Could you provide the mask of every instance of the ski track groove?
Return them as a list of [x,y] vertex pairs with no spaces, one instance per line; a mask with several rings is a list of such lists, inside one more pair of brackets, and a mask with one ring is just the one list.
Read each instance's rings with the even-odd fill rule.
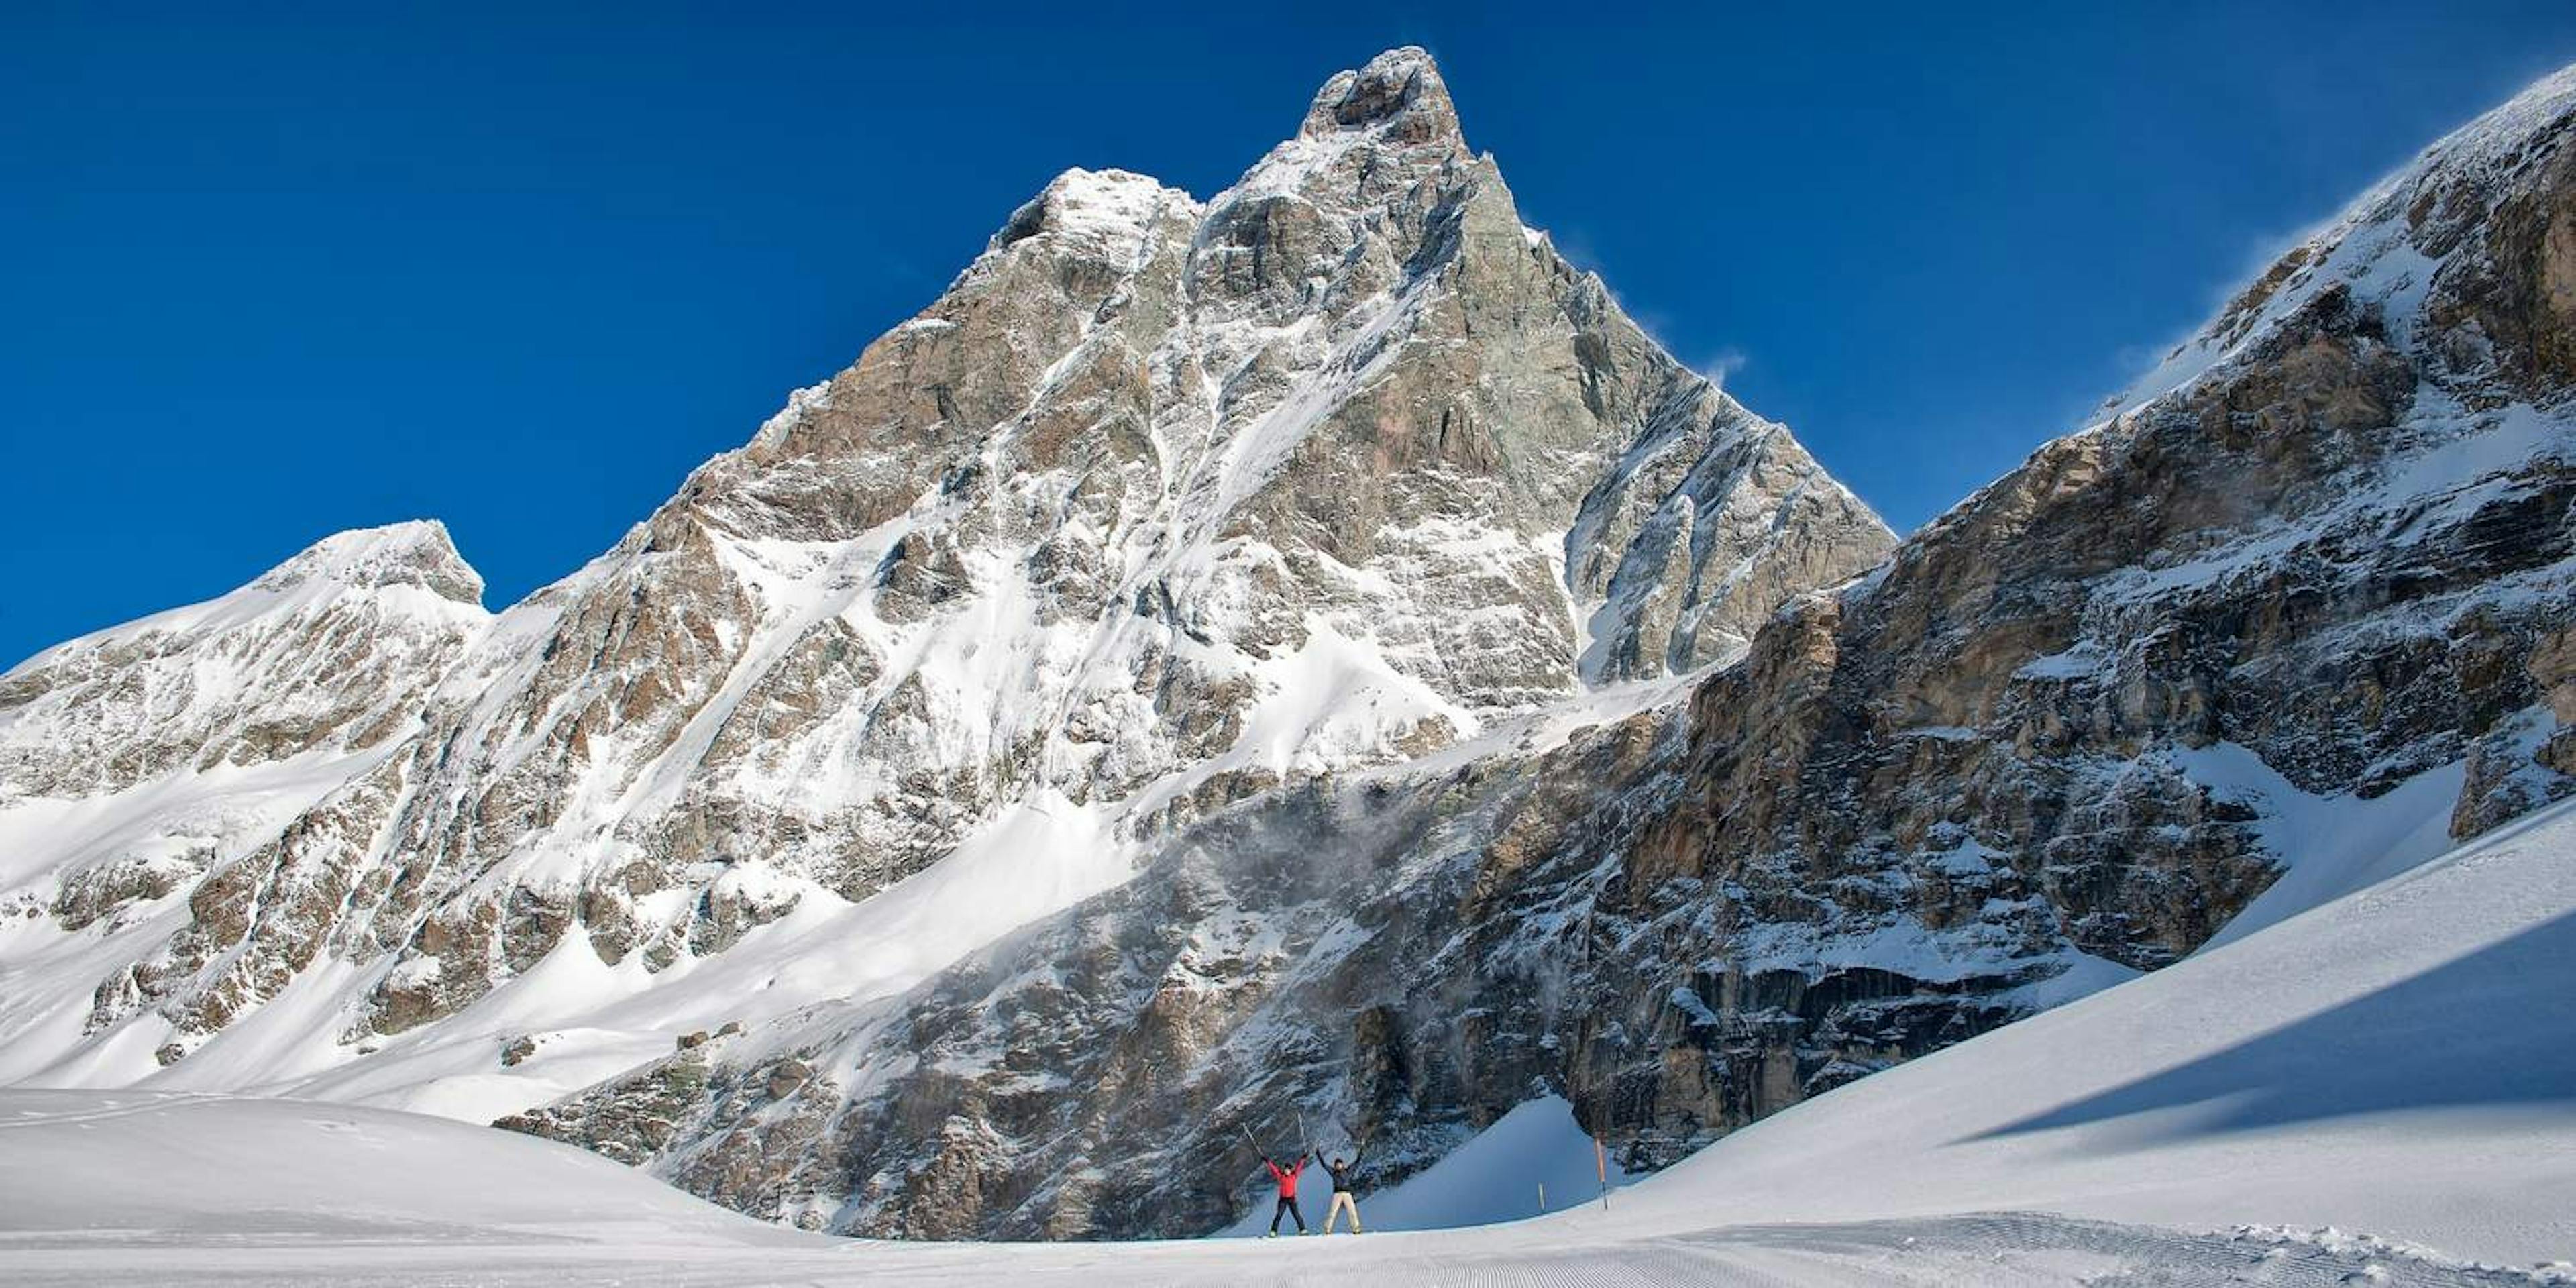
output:
[[[831,1288],[859,1283],[932,1286],[1003,1281],[1022,1288],[1062,1285],[1243,1284],[1282,1288],[1394,1284],[1441,1288],[1638,1288],[1650,1285],[1710,1285],[1716,1288],[1941,1288],[2082,1285],[2086,1288],[2197,1288],[2230,1285],[2300,1288],[2362,1284],[2410,1288],[2486,1288],[2547,1282],[2530,1273],[2431,1262],[2398,1252],[2119,1224],[2031,1213],[2005,1213],[1834,1224],[1737,1227],[1552,1249],[1503,1246],[1462,1255],[1414,1249],[1412,1239],[1307,1245],[1252,1240],[1151,1245],[852,1245],[820,1254],[749,1247],[722,1252],[704,1247],[614,1250],[561,1245],[309,1246],[244,1241],[216,1247],[89,1243],[0,1245],[0,1279],[27,1285],[202,1283],[314,1288],[393,1282],[432,1288],[560,1288],[572,1284],[615,1284],[631,1288]],[[1305,1258],[1309,1264],[1264,1265],[1280,1258]]]
[[[59,1124],[89,1124],[144,1115],[169,1108],[176,1101],[218,1099],[213,1093],[157,1093],[130,1104],[113,1102],[99,1109],[55,1114],[22,1110],[16,1120],[0,1119],[0,1131],[38,1128]],[[326,1110],[334,1106],[317,1104],[316,1108]]]

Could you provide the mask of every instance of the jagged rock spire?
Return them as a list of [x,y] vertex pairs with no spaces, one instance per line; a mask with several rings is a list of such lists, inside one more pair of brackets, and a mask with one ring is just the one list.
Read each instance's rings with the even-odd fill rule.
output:
[[1465,150],[1456,113],[1443,80],[1431,56],[1420,47],[1408,46],[1381,53],[1359,70],[1338,72],[1317,92],[1298,136],[1317,140],[1344,131],[1373,129],[1402,144],[1449,142]]

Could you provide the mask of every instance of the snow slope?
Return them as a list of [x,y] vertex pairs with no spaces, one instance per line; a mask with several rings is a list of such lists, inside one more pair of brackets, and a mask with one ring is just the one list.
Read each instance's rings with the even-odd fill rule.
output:
[[[434,1119],[343,1106],[90,1092],[0,1091],[0,1272],[13,1282],[606,1282],[668,1284],[1017,1281],[1486,1283],[1539,1281],[1859,1284],[2576,1282],[2576,1046],[2576,801],[2475,841],[2410,871],[2170,968],[1803,1103],[1597,1205],[1504,1226],[1281,1244],[908,1245],[820,1239],[743,1222],[572,1150]],[[1481,1173],[1538,1165],[1522,1144],[1561,1137],[1540,1123],[1500,1124]],[[1393,1191],[1372,1207],[1384,1227],[1397,1208]]]
[[317,1102],[180,1094],[11,1090],[0,1101],[0,1147],[8,1157],[7,1203],[12,1230],[84,1231],[80,1238],[125,1238],[156,1229],[172,1242],[212,1235],[424,1243],[466,1230],[485,1236],[580,1226],[596,1238],[673,1237],[756,1246],[793,1240],[787,1231],[690,1198],[594,1154],[507,1133],[463,1130],[434,1117]]
[[1733,1135],[1635,1191],[1640,1223],[1854,1219],[2031,1207],[2114,1220],[2214,1226],[2237,1222],[2356,1228],[2480,1257],[2531,1260],[2576,1255],[2576,801],[2552,807],[2398,876],[2166,969],[1851,1085]]

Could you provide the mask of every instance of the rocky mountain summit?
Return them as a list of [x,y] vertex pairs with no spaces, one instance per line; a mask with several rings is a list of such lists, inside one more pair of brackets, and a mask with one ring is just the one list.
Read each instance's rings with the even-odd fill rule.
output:
[[[251,635],[125,628],[44,654],[0,683],[0,990],[0,1078],[263,1089],[432,1109],[579,1142],[741,1210],[821,1228],[912,1237],[1202,1234],[1240,1215],[1253,1137],[1367,1137],[1366,1180],[1401,1178],[1536,1095],[1561,1094],[1632,1170],[1650,1169],[1782,1106],[2297,913],[2576,787],[2576,70],[2551,78],[2430,150],[2276,265],[2127,395],[1901,545],[1794,442],[1663,353],[1519,217],[1491,159],[1471,153],[1431,60],[1401,49],[1327,82],[1293,137],[1207,203],[1129,173],[1070,171],[1017,211],[940,299],[715,461],[607,555],[492,619],[451,552],[325,581],[331,613],[412,614],[380,646],[313,673],[270,668],[294,731],[247,736],[259,693],[208,689],[159,750],[124,734],[197,655],[255,656],[285,626],[258,585],[183,616]],[[88,875],[180,855],[149,882]]]
[[[1658,709],[1559,740],[1502,738],[1394,768],[1272,792],[1175,837],[1136,879],[984,950],[915,989],[898,1012],[822,1007],[758,1040],[603,1087],[513,1125],[626,1151],[691,1189],[755,1211],[903,1237],[1189,1234],[1238,1213],[1250,1145],[1311,1124],[1370,1138],[1373,1180],[1398,1178],[1536,1093],[1562,1093],[1633,1169],[1652,1167],[1784,1105],[2294,913],[2575,789],[2576,430],[2566,338],[2576,320],[2576,72],[2555,77],[2433,149],[2275,267],[2094,426],[2056,442],[1904,544],[1869,577],[1795,598],[1758,630],[1748,656],[1697,685],[1683,714]],[[782,1058],[812,1080],[784,1101],[751,1074]],[[704,1095],[655,1099],[682,1072],[706,1077]]]
[[482,581],[458,556],[443,526],[415,523],[330,537],[215,603],[166,613],[50,648],[0,678],[0,707],[25,734],[0,744],[0,781],[12,795],[76,798],[116,793],[175,773],[267,764],[307,754],[364,751],[405,733],[422,696],[483,632]]
[[[40,656],[0,681],[0,841],[13,908],[0,1077],[285,1089],[491,1119],[645,1063],[680,1033],[889,997],[1008,929],[1122,882],[1175,830],[1243,798],[1412,758],[1735,657],[1782,596],[1849,578],[1882,558],[1893,536],[1794,441],[1664,353],[1518,215],[1492,160],[1471,153],[1431,60],[1404,49],[1330,81],[1292,137],[1208,203],[1130,173],[1069,171],[1015,213],[938,300],[688,479],[673,498],[592,564],[494,617],[434,524],[336,537],[232,597],[176,615],[214,630],[135,625]],[[397,609],[427,624],[377,629]]]
[[349,776],[395,752],[419,731],[422,702],[488,629],[480,578],[459,558],[443,526],[417,523],[332,536],[223,598],[56,645],[0,678],[0,798],[15,819],[2,869],[17,887],[0,894],[0,909],[51,917],[66,931],[119,929],[224,863],[226,847],[243,833],[273,832]]

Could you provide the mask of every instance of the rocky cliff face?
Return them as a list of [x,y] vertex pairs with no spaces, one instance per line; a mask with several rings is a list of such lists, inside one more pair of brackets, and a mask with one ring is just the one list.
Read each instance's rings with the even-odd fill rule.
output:
[[[1541,719],[1406,764],[1272,792],[1175,836],[1136,879],[968,957],[889,1008],[826,1007],[512,1123],[630,1151],[682,1185],[755,1212],[910,1237],[1197,1234],[1239,1213],[1253,1159],[1239,1132],[1283,1144],[1301,1127],[1372,1137],[1371,1180],[1396,1178],[1535,1093],[1558,1091],[1636,1167],[1650,1167],[1791,1102],[2298,911],[2575,788],[2576,468],[2576,70],[2442,142],[2287,257],[2093,427],[2049,445],[1847,586],[1797,597],[1676,711],[1658,706],[1575,733]],[[671,1077],[704,1077],[708,1095],[651,1101]]]
[[82,800],[113,794],[174,774],[267,765],[301,756],[359,753],[407,733],[422,696],[480,635],[489,617],[480,608],[482,584],[435,522],[335,535],[223,599],[157,616],[51,648],[0,677],[0,713],[12,735],[0,744],[0,783],[10,795]]
[[[439,524],[415,523],[333,536],[221,599],[159,615],[50,648],[0,678],[0,882],[0,917],[15,913],[87,936],[115,936],[197,884],[234,855],[398,750],[419,731],[427,695],[488,630],[480,579],[460,560]],[[46,999],[86,1015],[89,999],[74,995]],[[121,975],[100,985],[103,1000],[126,986]],[[30,998],[12,988],[13,1011],[22,1013]]]
[[190,610],[51,651],[0,681],[0,1078],[279,1089],[429,1109],[574,1139],[746,1211],[844,1230],[924,1236],[1197,1234],[1240,1208],[1250,1132],[1284,1148],[1300,1126],[1370,1137],[1369,1180],[1400,1177],[1534,1094],[1560,1092],[1639,1169],[1799,1099],[2272,920],[2570,789],[2576,713],[2576,412],[2576,73],[2553,78],[2431,151],[2277,266],[2129,396],[1900,546],[1794,443],[1661,352],[1519,218],[1491,161],[1468,151],[1436,68],[1408,49],[1332,79],[1291,138],[1206,204],[1132,174],[1069,172],[1011,218],[941,299],[705,468],[611,552],[494,619],[433,529],[334,540],[297,564],[342,570]]
[[[134,629],[37,659],[0,682],[0,837],[20,918],[0,952],[14,986],[0,1018],[0,1076],[185,1086],[261,1085],[488,1118],[573,1091],[733,1019],[761,1034],[810,1007],[881,1001],[1013,927],[1122,882],[1177,829],[1244,797],[1426,754],[1598,691],[1731,659],[1782,596],[1844,579],[1880,560],[1893,537],[1794,442],[1663,353],[1520,217],[1491,160],[1469,151],[1436,68],[1408,49],[1332,79],[1292,137],[1208,203],[1130,173],[1069,171],[1013,215],[940,299],[704,468],[611,551],[494,619],[470,606],[480,589],[439,533],[366,560],[368,596],[423,607],[438,630],[378,632],[361,619],[262,617],[225,636]],[[148,804],[176,792],[227,818],[150,881],[117,876],[53,824],[73,812],[110,819],[133,854],[181,845]],[[332,772],[261,796],[226,767],[327,754]],[[233,653],[257,661],[212,697],[185,690]],[[299,560],[335,564],[342,537]]]

